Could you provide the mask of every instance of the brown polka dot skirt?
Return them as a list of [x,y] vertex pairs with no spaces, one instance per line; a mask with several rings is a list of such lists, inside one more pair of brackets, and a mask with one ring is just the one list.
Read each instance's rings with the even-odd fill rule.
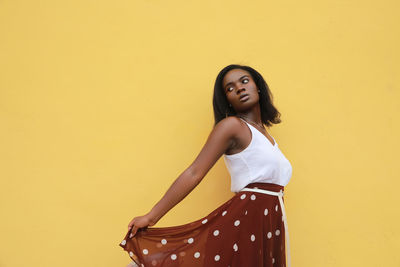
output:
[[[211,267],[215,266],[234,267],[286,267],[285,231],[285,216],[283,204],[278,196],[252,191],[240,191],[208,215],[196,221],[183,225],[168,227],[149,227],[138,231],[133,237],[130,230],[119,245],[128,253],[133,262],[140,266],[150,267],[155,266],[164,266]],[[268,183],[250,183],[246,188],[279,192],[283,193],[284,187],[276,184]]]

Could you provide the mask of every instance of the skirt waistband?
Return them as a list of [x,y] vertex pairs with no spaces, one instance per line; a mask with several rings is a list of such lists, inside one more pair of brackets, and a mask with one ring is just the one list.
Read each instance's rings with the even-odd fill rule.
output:
[[269,183],[251,183],[244,187],[246,188],[256,188],[271,191],[277,192],[284,191],[284,186],[278,185],[279,184]]

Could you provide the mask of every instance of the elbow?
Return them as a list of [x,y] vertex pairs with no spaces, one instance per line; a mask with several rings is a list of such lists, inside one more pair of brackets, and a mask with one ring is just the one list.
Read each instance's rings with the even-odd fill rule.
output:
[[190,178],[195,184],[196,185],[200,183],[204,177],[204,175],[198,170],[197,170],[191,166],[186,170],[187,172],[187,174]]

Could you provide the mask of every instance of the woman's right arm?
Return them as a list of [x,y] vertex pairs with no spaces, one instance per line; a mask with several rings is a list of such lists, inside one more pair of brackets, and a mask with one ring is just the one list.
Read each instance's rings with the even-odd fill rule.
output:
[[236,117],[228,117],[217,123],[209,135],[205,144],[198,155],[190,166],[175,180],[161,199],[151,210],[148,214],[133,219],[128,226],[128,228],[133,227],[132,232],[134,235],[138,228],[154,225],[171,209],[186,197],[202,180],[208,172],[217,161],[234,143],[236,139],[236,134],[240,129],[241,125]]

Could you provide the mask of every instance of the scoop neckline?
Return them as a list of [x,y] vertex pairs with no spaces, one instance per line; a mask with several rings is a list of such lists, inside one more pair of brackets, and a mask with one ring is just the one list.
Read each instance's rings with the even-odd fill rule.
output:
[[244,121],[247,125],[252,127],[264,137],[269,144],[273,147],[275,147],[277,143],[273,136],[271,135],[270,135],[273,140],[274,140],[274,144],[272,144],[270,140],[261,132],[256,128],[246,121],[244,119],[240,118],[238,118]]

